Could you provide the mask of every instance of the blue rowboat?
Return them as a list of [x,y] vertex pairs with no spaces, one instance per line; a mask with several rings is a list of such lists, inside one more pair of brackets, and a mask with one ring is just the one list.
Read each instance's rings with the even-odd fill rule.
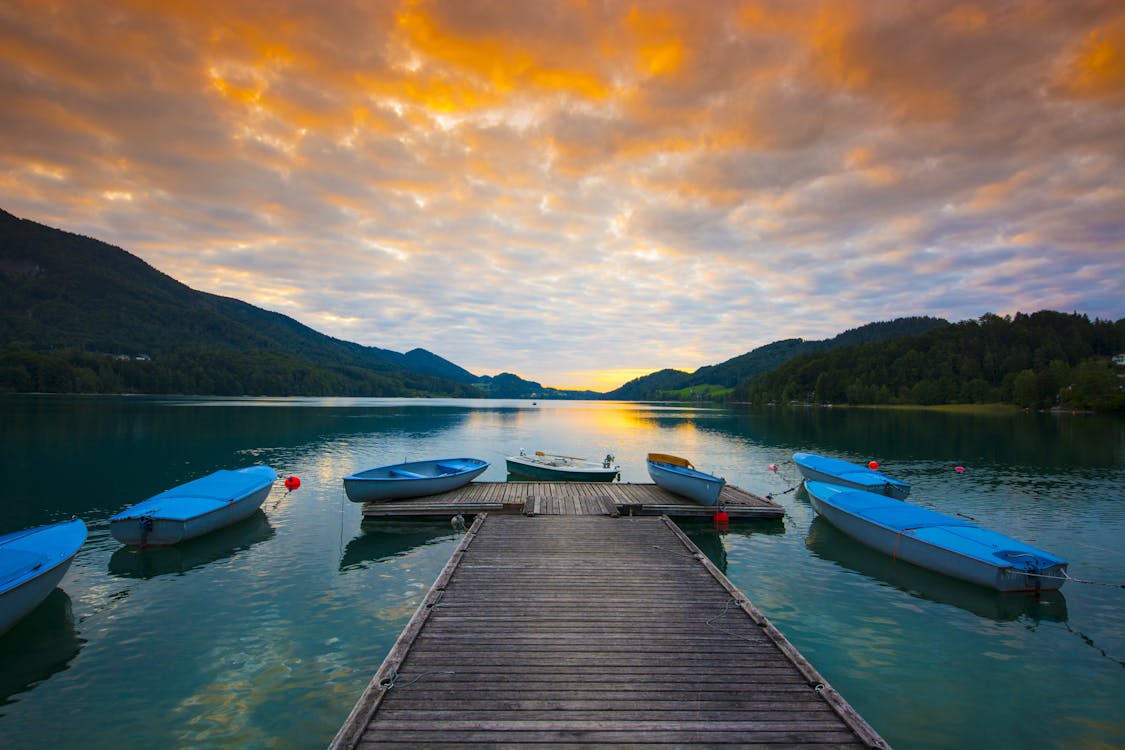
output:
[[228,526],[249,517],[261,506],[277,478],[277,473],[269,466],[255,466],[234,470],[221,470],[162,492],[109,518],[111,534],[122,543],[141,547],[171,545]]
[[470,482],[489,467],[489,462],[475,458],[448,458],[400,463],[371,469],[346,476],[343,480],[347,497],[354,502],[374,502],[438,494],[456,489]]
[[830,483],[880,494],[900,500],[906,500],[911,488],[910,484],[893,478],[876,470],[841,460],[808,453],[798,452],[792,456],[805,480]]
[[38,606],[55,588],[67,571],[77,551],[86,540],[87,530],[83,521],[76,520],[37,527],[0,536],[0,634],[4,633]]
[[1045,551],[967,521],[872,493],[831,484],[806,480],[804,484],[816,512],[844,533],[873,548],[891,556],[946,575],[1000,591],[1047,591],[1059,589],[1066,580],[1067,562]]
[[686,459],[666,454],[649,453],[646,462],[649,475],[657,486],[706,506],[716,506],[725,483],[725,479],[699,471]]
[[576,457],[544,453],[538,450],[534,455],[528,455],[522,449],[518,456],[507,456],[506,463],[508,473],[520,478],[543,481],[611,482],[620,477],[620,467],[614,464],[614,456],[609,454],[599,463]]

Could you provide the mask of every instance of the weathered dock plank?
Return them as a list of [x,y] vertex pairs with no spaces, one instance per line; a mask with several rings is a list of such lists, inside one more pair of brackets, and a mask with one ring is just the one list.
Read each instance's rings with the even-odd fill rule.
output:
[[[465,515],[480,513],[521,512],[531,515],[667,515],[671,517],[711,517],[716,508],[700,505],[648,483],[507,482],[472,482],[462,487],[446,493],[424,497],[365,504],[362,512],[365,517],[413,517]],[[784,517],[784,510],[780,505],[735,486],[727,485],[719,498],[731,518],[774,519]]]
[[748,747],[752,746],[887,747],[879,736],[668,518],[492,515],[479,515],[335,738],[332,748],[437,747]]

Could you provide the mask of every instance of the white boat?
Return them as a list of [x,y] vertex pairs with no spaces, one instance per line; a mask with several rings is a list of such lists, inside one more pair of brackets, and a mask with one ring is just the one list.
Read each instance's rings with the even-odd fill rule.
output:
[[407,462],[379,467],[345,476],[343,480],[347,497],[354,502],[374,502],[438,494],[456,489],[470,482],[489,467],[489,462],[475,458],[447,458]]
[[54,590],[65,574],[78,550],[86,540],[87,530],[83,520],[75,520],[37,527],[0,536],[0,634],[4,633],[38,606]]
[[1066,580],[1067,562],[1045,551],[967,521],[873,493],[832,484],[806,480],[804,484],[815,511],[842,532],[873,548],[891,556],[946,575],[1000,591],[1048,591],[1060,588]]
[[175,544],[230,525],[249,517],[262,505],[278,475],[269,466],[254,466],[236,470],[221,470],[162,492],[109,518],[111,534],[123,543],[143,547]]
[[874,469],[836,459],[809,453],[798,452],[792,456],[805,480],[816,481],[845,486],[881,494],[901,500],[906,500],[911,488],[910,484],[893,478]]
[[698,470],[686,459],[666,454],[649,453],[646,461],[649,475],[657,486],[679,495],[686,497],[702,505],[713,506],[717,504],[726,480]]
[[539,450],[533,455],[527,455],[522,449],[518,456],[510,456],[506,458],[507,469],[510,474],[527,479],[547,481],[611,482],[620,478],[620,466],[614,464],[614,456],[609,454],[599,463],[576,457],[545,453]]

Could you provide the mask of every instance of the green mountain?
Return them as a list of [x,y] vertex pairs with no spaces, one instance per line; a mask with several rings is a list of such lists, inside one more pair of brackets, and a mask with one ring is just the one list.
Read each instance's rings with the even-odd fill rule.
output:
[[423,349],[403,354],[328,337],[286,316],[236,300],[193,290],[121,249],[99,241],[37,224],[0,211],[0,391],[49,391],[178,393],[217,395],[261,395],[480,396],[471,373]]
[[515,398],[526,399],[531,398],[565,400],[596,400],[605,398],[603,393],[581,390],[568,390],[546,387],[535,381],[529,381],[510,373],[502,373],[495,376],[482,376],[474,381],[474,384],[492,398]]
[[716,365],[704,366],[691,373],[666,369],[635,379],[606,395],[606,397],[623,400],[659,400],[673,397],[670,392],[713,386],[732,388],[747,379],[772,370],[801,355],[869,343],[887,341],[900,337],[917,335],[937,327],[950,325],[945,320],[931,317],[907,317],[884,322],[876,322],[846,331],[830,339],[818,341],[806,341],[802,339],[789,339],[776,341]]
[[1125,350],[1125,321],[1090,320],[1084,315],[1045,310],[1030,314],[1017,313],[1013,318],[987,314],[979,319],[938,327],[919,335],[806,354],[739,384],[732,396],[737,400],[761,403],[809,402],[843,404],[888,404],[1011,403],[1027,408],[1091,409],[1101,411],[1125,411],[1124,368],[1112,359]]

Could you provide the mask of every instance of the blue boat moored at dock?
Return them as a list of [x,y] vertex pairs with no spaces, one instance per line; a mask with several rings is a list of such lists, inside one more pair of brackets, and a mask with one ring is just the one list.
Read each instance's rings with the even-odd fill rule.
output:
[[486,470],[491,462],[475,458],[447,458],[407,462],[379,467],[346,476],[343,481],[347,497],[354,502],[373,502],[432,495],[451,491],[468,483]]
[[706,506],[714,506],[718,504],[719,498],[726,483],[724,478],[715,476],[698,470],[686,459],[666,454],[650,453],[647,457],[646,464],[650,477],[657,486]]
[[910,484],[891,477],[872,468],[862,466],[841,460],[803,452],[793,453],[793,459],[805,480],[829,483],[880,494],[900,500],[906,500],[912,488]]
[[4,633],[38,606],[54,590],[65,574],[78,550],[86,540],[87,530],[83,521],[76,519],[70,521],[37,527],[0,536],[0,634]]
[[971,522],[868,492],[820,482],[806,481],[805,487],[816,512],[843,532],[863,543],[892,557],[960,579],[1001,591],[1018,591],[1057,590],[1066,580],[1067,562],[1049,553]]
[[221,470],[162,492],[109,518],[111,534],[123,543],[142,547],[174,544],[233,524],[249,517],[262,505],[278,475],[269,466],[254,466],[236,470]]

